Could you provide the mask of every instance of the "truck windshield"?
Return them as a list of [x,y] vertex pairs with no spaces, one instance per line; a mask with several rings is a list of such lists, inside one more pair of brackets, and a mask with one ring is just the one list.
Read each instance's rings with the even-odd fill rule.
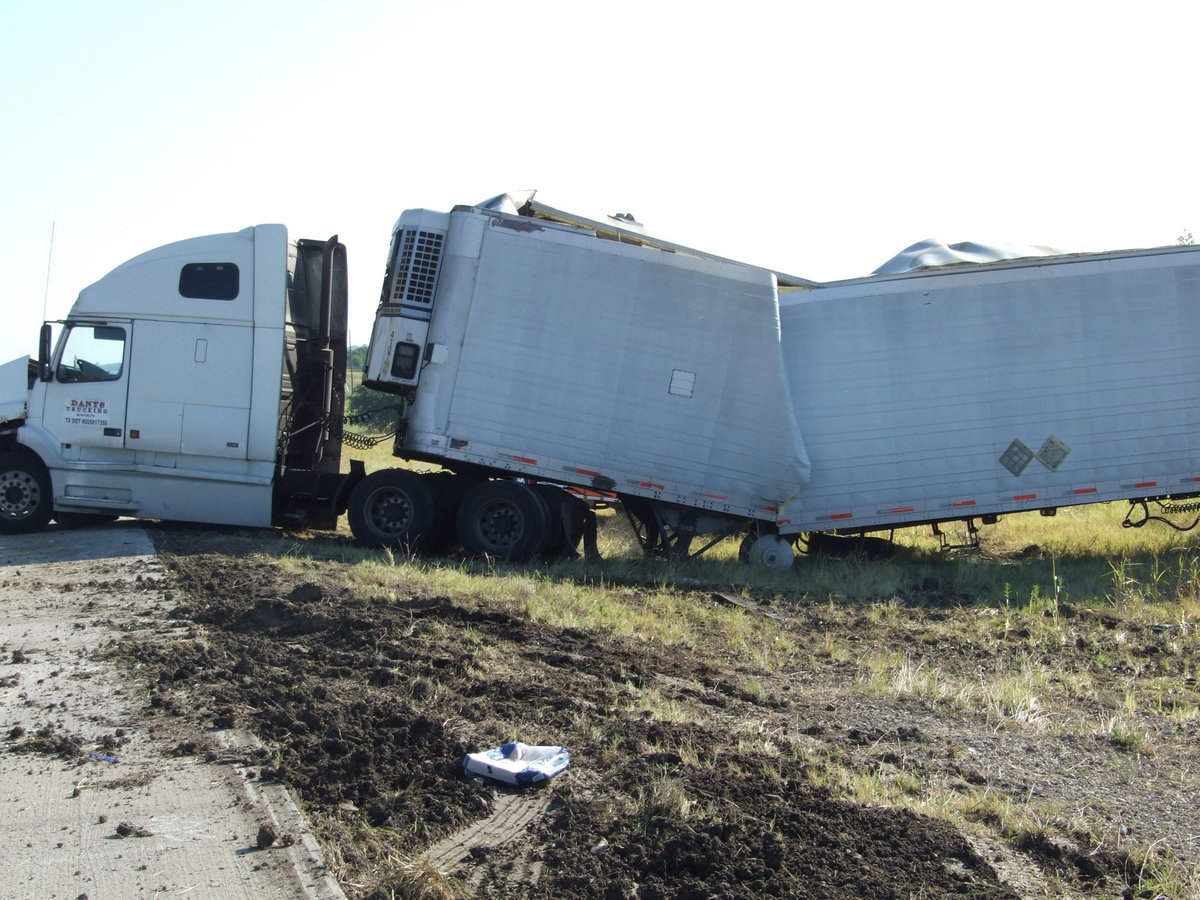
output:
[[124,359],[125,331],[120,327],[93,325],[72,325],[63,339],[63,346],[56,375],[59,382],[87,382],[112,381],[120,378]]

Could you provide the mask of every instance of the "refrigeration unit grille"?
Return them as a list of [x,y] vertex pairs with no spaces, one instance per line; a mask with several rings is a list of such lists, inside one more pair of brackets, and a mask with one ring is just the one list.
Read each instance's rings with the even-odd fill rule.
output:
[[402,234],[397,254],[396,277],[391,298],[392,302],[401,305],[405,313],[417,313],[416,317],[427,318],[432,308],[445,235],[440,233],[421,230],[405,230]]

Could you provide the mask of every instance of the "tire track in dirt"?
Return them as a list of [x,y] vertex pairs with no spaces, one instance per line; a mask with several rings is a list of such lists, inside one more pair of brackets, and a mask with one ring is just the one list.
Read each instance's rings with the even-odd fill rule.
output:
[[[515,843],[525,837],[532,825],[544,815],[549,807],[551,794],[547,790],[534,788],[526,791],[496,790],[492,814],[443,839],[422,855],[440,871],[447,874],[474,861],[476,850],[493,848]],[[527,859],[525,864],[515,866],[525,871],[510,873],[521,883],[527,885],[535,883],[540,874],[541,863]],[[476,879],[482,876],[482,870],[474,875]],[[468,876],[467,881],[470,885],[473,879]]]

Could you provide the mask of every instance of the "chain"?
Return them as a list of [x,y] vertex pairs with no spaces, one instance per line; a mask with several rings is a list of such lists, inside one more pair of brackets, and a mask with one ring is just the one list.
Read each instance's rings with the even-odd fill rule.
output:
[[395,432],[382,435],[366,435],[356,432],[346,430],[338,424],[332,424],[330,433],[345,445],[358,450],[368,450],[377,445],[394,437]]
[[[1191,523],[1185,526],[1180,526],[1166,518],[1165,515],[1175,514],[1200,513],[1200,501],[1193,501],[1184,503],[1154,500],[1161,515],[1150,515],[1148,507],[1148,501],[1131,501],[1131,506],[1122,523],[1122,527],[1131,528],[1140,528],[1150,521],[1156,521],[1161,522],[1178,531],[1188,531],[1194,529],[1200,522],[1200,515],[1196,516]],[[1142,518],[1138,520],[1132,519],[1135,509],[1141,508]]]
[[[354,449],[365,451],[387,440],[395,438],[396,430],[380,435],[369,435],[344,429],[346,425],[359,424],[368,420],[374,415],[384,410],[393,409],[391,405],[348,415],[344,415],[339,418],[328,417],[315,424],[328,427],[332,438]],[[282,415],[283,420],[278,453],[282,454],[290,434],[294,413],[293,405],[289,403]]]
[[389,405],[348,415],[342,415],[341,420],[342,424],[348,424],[350,425],[361,424],[380,412],[394,410],[399,411],[401,407]]
[[331,434],[345,444],[354,449],[366,451],[386,440],[394,438],[396,434],[396,430],[380,435],[367,435],[360,432],[348,431],[344,426],[364,423],[380,412],[387,410],[396,410],[398,421],[403,407],[389,405],[348,415],[343,415],[340,420],[330,420]]

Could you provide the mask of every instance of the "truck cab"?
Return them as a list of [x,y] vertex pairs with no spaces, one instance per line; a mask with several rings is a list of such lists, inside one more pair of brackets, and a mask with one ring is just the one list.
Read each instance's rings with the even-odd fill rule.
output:
[[337,241],[290,241],[283,225],[261,225],[233,233],[205,236],[166,245],[131,259],[80,293],[51,348],[47,325],[36,367],[25,363],[26,384],[18,384],[19,360],[1,367],[0,428],[0,531],[37,530],[51,518],[131,516],[253,526],[300,518],[309,511],[325,524],[337,519],[331,508],[340,466],[340,440],[331,424],[340,420],[345,366],[346,280],[345,250]]

